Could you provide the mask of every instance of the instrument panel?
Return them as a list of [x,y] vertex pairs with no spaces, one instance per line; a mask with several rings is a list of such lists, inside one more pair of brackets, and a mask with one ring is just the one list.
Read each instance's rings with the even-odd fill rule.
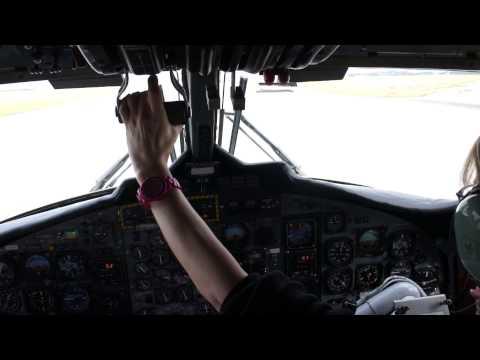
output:
[[[308,283],[310,289],[327,302],[334,306],[341,304],[345,301],[354,301],[364,294],[380,285],[387,276],[400,275],[411,278],[421,285],[427,293],[433,295],[445,291],[448,266],[437,242],[414,225],[401,219],[382,212],[352,204],[329,200],[290,195],[286,195],[283,200],[287,239],[285,254],[295,264],[287,273],[292,277],[300,276],[301,281]],[[312,242],[311,230],[303,231],[305,240],[295,239],[294,245],[288,242],[291,227],[311,229],[315,223],[314,238]],[[308,247],[298,250],[296,245],[300,242],[309,243]]]
[[[304,284],[308,290],[333,306],[340,306],[345,300],[352,301],[379,285],[388,275],[397,274],[407,276],[418,282],[429,295],[445,292],[448,278],[445,258],[436,241],[413,224],[384,212],[350,203],[265,189],[255,176],[213,178],[209,181],[178,177],[191,204],[247,272],[263,273],[280,270]],[[171,252],[150,212],[132,202],[114,206],[52,226],[16,241],[0,249],[0,312],[14,314],[97,314],[176,315],[215,314],[215,310],[204,300]]]
[[4,313],[37,314],[78,314],[82,313],[112,314],[123,313],[129,306],[127,279],[124,265],[124,249],[121,238],[117,236],[116,216],[113,208],[51,227],[3,247],[0,251],[0,288],[0,311]]

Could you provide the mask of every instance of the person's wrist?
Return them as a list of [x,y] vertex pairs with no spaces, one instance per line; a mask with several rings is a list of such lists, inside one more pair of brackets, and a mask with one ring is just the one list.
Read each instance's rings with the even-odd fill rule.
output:
[[142,185],[148,178],[155,177],[159,177],[172,176],[167,166],[163,166],[152,169],[149,169],[139,170],[136,177],[139,184],[140,185]]

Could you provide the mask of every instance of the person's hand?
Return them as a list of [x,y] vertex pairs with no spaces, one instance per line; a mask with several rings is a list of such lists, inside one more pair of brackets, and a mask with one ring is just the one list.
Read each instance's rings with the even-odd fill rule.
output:
[[480,289],[477,285],[474,289],[470,289],[470,294],[473,298],[475,300],[476,308],[476,315],[480,315]]
[[120,104],[120,114],[126,126],[126,135],[129,154],[137,177],[137,181],[141,184],[149,177],[170,175],[167,164],[168,158],[176,140],[183,126],[173,126],[169,123],[166,111],[165,112],[163,93],[156,76],[153,75],[148,78],[148,91],[133,93],[122,100]]
[[474,289],[470,289],[470,293],[473,298],[477,301],[480,301],[480,289],[477,285]]

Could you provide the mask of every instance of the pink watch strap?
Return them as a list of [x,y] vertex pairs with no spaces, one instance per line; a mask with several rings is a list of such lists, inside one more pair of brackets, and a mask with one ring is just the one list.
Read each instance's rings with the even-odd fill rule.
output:
[[[138,189],[137,194],[137,198],[141,205],[146,208],[149,209],[153,201],[158,201],[165,197],[166,194],[175,189],[181,190],[181,187],[177,179],[171,176],[166,176],[163,178],[153,177],[151,178],[147,178]],[[151,186],[155,186],[155,182],[162,190],[153,196],[149,196],[146,192],[146,187]]]

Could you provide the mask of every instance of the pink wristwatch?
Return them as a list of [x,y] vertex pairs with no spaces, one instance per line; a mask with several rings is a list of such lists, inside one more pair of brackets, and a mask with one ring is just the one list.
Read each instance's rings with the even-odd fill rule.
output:
[[149,209],[151,205],[151,202],[160,200],[168,193],[173,189],[177,189],[181,190],[181,187],[179,183],[174,177],[170,176],[162,177],[153,177],[146,179],[138,189],[137,194],[137,198],[141,205],[146,208]]

